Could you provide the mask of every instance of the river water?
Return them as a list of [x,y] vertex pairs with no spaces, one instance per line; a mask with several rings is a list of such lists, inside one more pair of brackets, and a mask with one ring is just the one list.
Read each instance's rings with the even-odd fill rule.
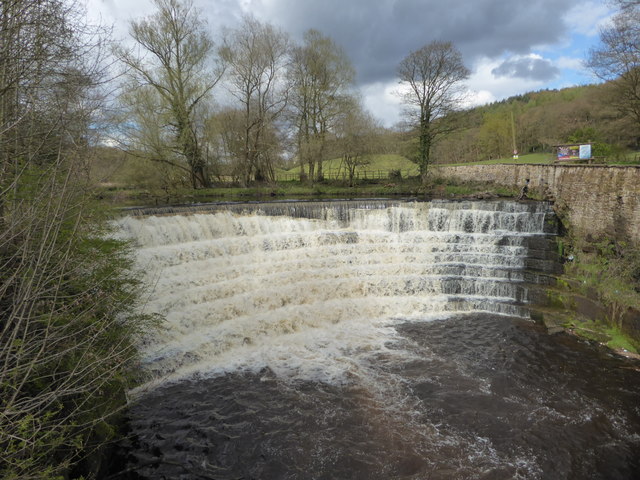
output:
[[554,267],[552,251],[543,251],[551,232],[549,206],[542,203],[490,202],[446,202],[412,203],[360,202],[352,203],[258,205],[124,217],[118,221],[121,236],[137,241],[136,259],[152,289],[145,310],[164,316],[163,328],[140,338],[143,366],[149,380],[130,394],[129,424],[131,433],[124,460],[127,473],[116,478],[180,479],[640,479],[640,372],[638,365],[566,334],[552,336],[529,319],[528,307]]

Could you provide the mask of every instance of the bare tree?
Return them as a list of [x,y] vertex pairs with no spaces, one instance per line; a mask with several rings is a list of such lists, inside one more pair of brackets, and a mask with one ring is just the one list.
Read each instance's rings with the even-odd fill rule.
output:
[[84,172],[93,141],[91,131],[99,107],[103,45],[99,31],[84,23],[80,5],[68,0],[8,0],[0,3],[0,235],[0,478],[43,479],[62,478],[76,461],[106,438],[97,432],[110,430],[106,420],[121,406],[127,367],[135,357],[135,349],[127,337],[135,330],[127,315],[135,280],[124,275],[126,259],[118,254],[119,245],[102,237],[103,231],[92,221]]
[[461,55],[451,42],[434,41],[411,53],[399,63],[398,72],[401,84],[405,87],[400,94],[403,101],[409,108],[408,112],[413,123],[418,130],[419,144],[416,158],[422,179],[426,181],[432,146],[439,136],[451,131],[451,126],[446,122],[442,121],[447,115],[460,107],[462,96],[461,84],[469,75],[469,70],[464,66]]
[[120,48],[116,50],[117,55],[127,68],[127,79],[121,99],[126,111],[133,115],[120,123],[127,131],[131,143],[129,150],[141,150],[149,160],[167,163],[189,172],[193,188],[206,187],[210,184],[200,138],[201,123],[198,119],[198,109],[207,98],[222,76],[224,68],[220,62],[211,68],[213,43],[206,32],[200,15],[190,0],[154,0],[157,11],[147,18],[131,23],[130,35],[141,50],[139,54],[131,50]]
[[380,134],[381,128],[376,122],[369,112],[365,111],[360,102],[354,100],[341,117],[337,126],[337,142],[343,165],[347,171],[349,182],[349,186],[353,186],[356,170],[359,167],[369,164],[370,160],[370,155],[376,152],[378,142],[376,141]]
[[587,66],[601,79],[611,81],[614,93],[613,102],[621,114],[633,118],[636,125],[640,127],[640,2],[634,1],[616,0],[621,9],[613,18],[611,25],[601,30],[600,34],[601,46],[590,50]]
[[223,56],[229,65],[229,92],[239,101],[244,119],[243,147],[240,157],[240,162],[243,166],[245,184],[253,180],[275,180],[273,168],[274,150],[278,147],[273,142],[274,136],[269,134],[279,119],[287,104],[289,87],[285,76],[289,62],[290,43],[288,35],[269,24],[262,23],[247,15],[239,27],[228,34],[225,46],[222,50]]
[[322,167],[327,137],[342,113],[347,99],[351,98],[355,74],[352,64],[342,49],[330,38],[323,35],[318,30],[310,30],[305,33],[303,45],[294,49],[291,76],[294,83],[291,101],[293,120],[297,133],[298,154],[303,172],[305,162],[308,167],[308,175],[310,179],[322,180]]

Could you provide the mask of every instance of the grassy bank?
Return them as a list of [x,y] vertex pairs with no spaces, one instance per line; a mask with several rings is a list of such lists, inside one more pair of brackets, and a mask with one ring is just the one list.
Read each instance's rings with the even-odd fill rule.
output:
[[573,236],[570,231],[566,236],[558,240],[559,252],[565,262],[564,274],[559,277],[557,287],[549,291],[551,301],[559,310],[557,320],[552,319],[555,314],[551,314],[550,322],[563,327],[568,332],[599,343],[623,354],[640,354],[640,253],[632,246],[611,240],[592,242]]
[[416,178],[409,178],[392,181],[374,180],[356,182],[355,186],[349,186],[344,182],[327,180],[323,182],[312,184],[295,181],[258,185],[245,188],[229,186],[222,186],[206,189],[173,189],[169,191],[154,189],[126,188],[107,186],[97,189],[96,197],[104,204],[117,207],[130,206],[145,206],[215,202],[265,201],[291,199],[309,200],[313,199],[384,198],[447,198],[480,196],[484,198],[497,197],[516,197],[518,193],[517,189],[505,187],[491,186],[476,182],[462,182],[456,183],[433,177],[428,184],[424,185]]

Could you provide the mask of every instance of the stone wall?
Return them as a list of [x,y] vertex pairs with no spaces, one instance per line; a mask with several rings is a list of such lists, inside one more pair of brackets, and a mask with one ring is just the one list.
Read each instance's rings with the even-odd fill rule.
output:
[[640,245],[640,167],[599,166],[591,165],[479,165],[452,167],[441,167],[434,169],[437,176],[465,181],[484,181],[506,186],[514,186],[520,188],[530,178],[530,188],[548,192],[550,198],[555,199],[556,210],[569,221],[576,234],[594,239],[614,238]]

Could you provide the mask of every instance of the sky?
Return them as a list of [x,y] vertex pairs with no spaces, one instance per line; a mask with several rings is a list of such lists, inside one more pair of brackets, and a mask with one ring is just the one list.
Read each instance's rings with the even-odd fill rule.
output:
[[[478,105],[541,89],[551,89],[591,83],[598,81],[582,65],[590,48],[599,44],[599,30],[610,18],[613,13],[606,0],[192,0],[208,24],[213,39],[219,41],[223,28],[232,28],[238,24],[243,14],[251,14],[261,21],[270,23],[289,33],[294,41],[301,42],[304,31],[313,28],[330,37],[343,48],[357,71],[356,81],[366,107],[384,125],[389,127],[401,120],[402,110],[398,94],[397,66],[404,57],[432,41],[451,41],[460,51],[471,74],[467,82],[469,105]],[[152,0],[85,0],[90,20],[113,26],[115,39],[126,40],[129,21],[149,15],[154,9]]]

